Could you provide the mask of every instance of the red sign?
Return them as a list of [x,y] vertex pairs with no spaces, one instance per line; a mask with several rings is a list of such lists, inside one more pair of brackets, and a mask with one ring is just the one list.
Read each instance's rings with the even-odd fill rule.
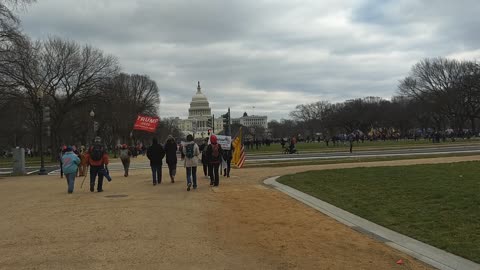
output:
[[141,130],[154,133],[160,120],[158,117],[152,117],[140,115],[138,115],[133,129],[136,130]]

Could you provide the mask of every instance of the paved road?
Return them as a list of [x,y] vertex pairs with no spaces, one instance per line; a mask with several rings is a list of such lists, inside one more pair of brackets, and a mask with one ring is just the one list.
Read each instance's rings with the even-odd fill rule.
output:
[[434,147],[421,148],[401,149],[385,149],[362,151],[364,150],[356,151],[354,150],[352,154],[347,151],[335,152],[321,152],[311,153],[289,154],[256,155],[247,155],[247,162],[270,161],[293,160],[305,160],[326,159],[347,158],[370,157],[384,157],[403,156],[441,154],[464,153],[480,153],[480,145],[474,145],[470,146],[456,146]]
[[[480,153],[480,145],[473,145],[469,146],[456,146],[434,147],[422,148],[400,149],[385,149],[362,151],[355,151],[351,153],[345,151],[339,152],[323,152],[309,153],[291,154],[251,155],[247,154],[246,163],[270,162],[281,161],[304,160],[314,160],[329,159],[348,158],[371,157],[385,157],[421,155],[433,155],[461,153]],[[131,165],[131,169],[148,169],[150,168],[148,160],[144,159],[133,159]],[[117,160],[114,160],[109,166],[110,171],[122,171],[122,164]],[[59,174],[59,168],[58,164],[53,166],[48,166],[46,167],[48,174]],[[0,175],[9,175],[12,171],[11,167],[0,168]],[[27,167],[26,169],[28,174],[33,174],[38,173],[39,167]],[[163,167],[167,167],[165,163]]]

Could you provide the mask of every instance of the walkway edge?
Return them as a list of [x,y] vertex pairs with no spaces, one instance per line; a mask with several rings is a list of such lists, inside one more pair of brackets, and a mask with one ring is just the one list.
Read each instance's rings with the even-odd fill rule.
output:
[[422,261],[432,266],[442,270],[480,270],[480,264],[471,261],[429,245],[404,235],[398,233],[348,212],[312,196],[280,183],[275,180],[281,176],[276,176],[264,180],[264,184],[271,186],[280,191],[304,203],[346,225],[357,231],[360,231],[369,234],[383,242],[389,246],[394,248]]

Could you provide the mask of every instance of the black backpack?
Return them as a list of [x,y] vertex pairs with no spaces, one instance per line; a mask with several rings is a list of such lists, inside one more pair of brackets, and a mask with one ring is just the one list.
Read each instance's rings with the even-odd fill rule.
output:
[[103,146],[97,144],[92,147],[92,150],[90,154],[92,160],[96,161],[100,161],[102,159],[105,152],[105,150]]

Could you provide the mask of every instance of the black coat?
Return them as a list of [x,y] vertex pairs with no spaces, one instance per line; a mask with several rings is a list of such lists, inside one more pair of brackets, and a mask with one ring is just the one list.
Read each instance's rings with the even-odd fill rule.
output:
[[150,161],[150,165],[162,165],[162,160],[165,156],[165,151],[161,144],[151,144],[153,145],[149,147],[147,151],[147,156]]
[[230,150],[223,150],[223,159],[226,161],[230,161],[232,160],[234,148],[232,144]]
[[218,144],[218,149],[219,153],[218,157],[214,157],[213,154],[212,144],[211,144],[207,146],[206,155],[206,156],[208,163],[213,164],[217,164],[221,163],[223,153],[223,149],[222,149],[220,144]]
[[165,145],[166,159],[167,164],[176,164],[177,162],[177,145],[174,140],[170,142],[167,142]]

